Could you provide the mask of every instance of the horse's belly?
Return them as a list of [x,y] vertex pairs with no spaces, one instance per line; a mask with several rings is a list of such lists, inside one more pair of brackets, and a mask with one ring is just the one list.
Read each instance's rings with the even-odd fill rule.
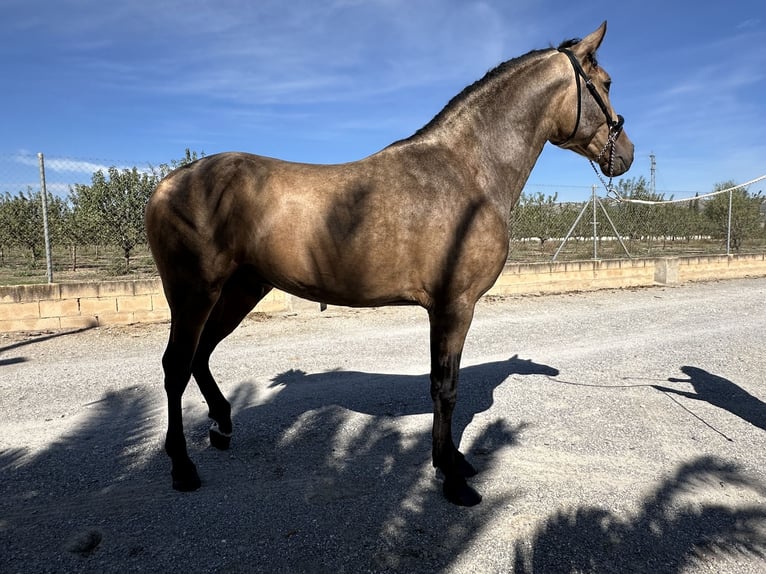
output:
[[338,260],[324,264],[315,258],[307,258],[287,266],[275,265],[270,282],[276,287],[300,297],[330,304],[358,307],[419,303],[418,289],[410,278],[397,273],[378,271],[368,262]]
[[[269,246],[263,245],[257,256],[259,270],[265,281],[277,288],[300,297],[330,304],[358,307],[400,304],[416,304],[421,302],[422,283],[417,272],[410,263],[402,264],[397,258],[374,256],[375,248],[356,249],[350,244],[343,249],[319,244],[304,244],[294,239],[291,243]],[[378,249],[392,255],[388,249]]]

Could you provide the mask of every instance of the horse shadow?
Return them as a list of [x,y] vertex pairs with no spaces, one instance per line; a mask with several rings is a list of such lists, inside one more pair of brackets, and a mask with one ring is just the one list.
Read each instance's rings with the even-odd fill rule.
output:
[[[339,370],[310,374],[294,369],[279,374],[273,378],[270,387],[280,389],[278,400],[294,404],[292,394],[301,398],[301,409],[310,409],[332,405],[355,412],[379,418],[392,418],[416,415],[432,415],[433,405],[429,392],[430,384],[429,375],[402,375]],[[556,368],[514,355],[508,359],[461,368],[457,402],[453,416],[453,438],[456,445],[460,444],[464,431],[472,422],[476,414],[487,411],[492,407],[494,390],[511,376],[526,376],[530,375],[557,376],[560,372]]]
[[766,557],[766,509],[761,505],[735,508],[717,504],[684,504],[683,499],[707,487],[719,489],[723,486],[752,490],[762,497],[766,490],[757,480],[747,477],[734,465],[713,457],[705,456],[681,465],[674,476],[659,483],[656,489],[645,497],[634,516],[625,518],[601,507],[583,507],[555,512],[533,533],[531,540],[517,541],[513,573],[519,574],[650,572],[654,574],[679,574],[695,564],[708,562],[712,559],[750,554],[760,558]]
[[688,379],[668,378],[669,383],[687,383],[692,385],[694,393],[660,385],[652,385],[655,389],[687,398],[706,402],[719,408],[726,410],[762,430],[766,430],[766,403],[755,397],[733,382],[725,378],[713,374],[700,368],[691,366],[682,366],[681,371],[689,377]]
[[[255,492],[280,493],[265,500],[254,497],[253,504],[280,508],[268,528],[270,552],[280,558],[273,571],[298,572],[385,571],[442,572],[467,551],[501,508],[512,503],[513,493],[496,494],[468,512],[443,500],[441,483],[431,464],[431,421],[433,406],[429,394],[429,375],[407,375],[337,370],[312,374],[290,369],[273,377],[267,385],[243,382],[230,393],[236,427],[231,449],[241,468],[222,480],[206,471],[208,462],[199,465],[204,488],[220,489],[231,483],[260,485]],[[511,376],[555,375],[558,369],[514,356],[509,359],[461,368],[458,405],[452,422],[457,445],[476,414],[492,408],[494,390]],[[489,417],[472,430],[469,456],[480,473],[472,482],[481,492],[482,476],[490,476],[503,459],[501,451],[516,446],[524,423],[512,424],[501,416]],[[322,555],[327,561],[316,558],[316,549],[300,539],[309,535],[306,522],[312,535],[320,531],[323,545],[340,543],[340,548]],[[205,451],[193,454],[198,459]],[[346,571],[344,564],[354,564]]]

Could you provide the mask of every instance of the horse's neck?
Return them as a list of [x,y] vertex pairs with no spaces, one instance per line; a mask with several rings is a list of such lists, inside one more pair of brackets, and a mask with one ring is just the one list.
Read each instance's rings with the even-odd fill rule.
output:
[[461,106],[456,107],[433,128],[415,139],[413,143],[429,146],[435,151],[450,149],[475,173],[475,182],[497,206],[503,216],[507,216],[518,198],[548,138],[553,124],[547,119],[554,111],[550,109],[556,100],[554,92],[560,88],[555,78],[545,79],[553,75],[544,73],[548,56],[543,54],[516,70],[512,70],[468,96]]

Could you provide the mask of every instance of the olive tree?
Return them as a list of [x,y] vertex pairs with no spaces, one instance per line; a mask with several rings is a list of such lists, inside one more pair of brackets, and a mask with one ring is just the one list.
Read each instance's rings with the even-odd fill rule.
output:
[[540,192],[529,195],[522,194],[519,203],[511,213],[509,224],[511,236],[515,240],[538,239],[541,251],[542,251],[546,242],[552,238],[563,237],[566,232],[566,222],[565,209],[558,202],[558,195],[547,196]]
[[99,237],[100,227],[98,214],[84,207],[81,199],[76,189],[72,187],[66,200],[59,200],[55,207],[57,222],[54,235],[55,240],[58,244],[68,248],[70,256],[70,267],[72,272],[77,271],[78,265],[78,248],[89,245],[95,245],[99,243]]
[[[719,238],[730,238],[731,246],[735,251],[739,251],[744,241],[757,235],[761,229],[761,209],[764,199],[760,192],[752,195],[745,188],[738,188],[726,193],[720,193],[708,201],[704,211],[711,224],[714,235]],[[732,181],[715,184],[714,191],[726,190],[737,185]],[[732,226],[729,232],[729,220]],[[728,213],[731,204],[731,214]]]
[[18,246],[29,251],[34,266],[43,250],[44,241],[41,196],[39,191],[35,192],[29,187],[26,192],[21,191],[15,196],[6,193],[3,203],[3,221],[9,244]]
[[136,168],[120,170],[111,166],[106,173],[99,171],[93,173],[91,185],[75,184],[73,202],[77,211],[77,216],[99,227],[100,235],[110,243],[118,246],[122,249],[125,262],[125,272],[129,271],[132,251],[137,245],[145,243],[144,210],[147,202],[158,182],[158,175],[141,171]]
[[184,155],[181,159],[175,160],[171,160],[170,163],[164,163],[159,165],[155,172],[160,179],[164,177],[175,169],[192,163],[205,156],[205,152],[197,152],[186,148]]

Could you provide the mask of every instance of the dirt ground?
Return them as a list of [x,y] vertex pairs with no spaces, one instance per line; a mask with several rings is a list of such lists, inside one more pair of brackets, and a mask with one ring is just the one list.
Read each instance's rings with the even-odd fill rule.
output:
[[160,360],[169,326],[161,324],[67,332],[0,335],[0,573],[75,572],[316,572],[501,573],[612,572],[748,574],[766,571],[766,278],[658,288],[484,300],[478,307],[464,354],[454,438],[480,472],[470,483],[485,497],[480,505],[467,509],[448,505],[430,463],[431,405],[428,390],[428,326],[425,312],[417,308],[341,309],[249,318],[213,355],[213,371],[233,406],[235,429],[231,450],[222,452],[208,446],[206,406],[193,383],[185,394],[184,413],[189,450],[204,484],[193,494],[170,489],[169,462],[162,449],[166,419]]

